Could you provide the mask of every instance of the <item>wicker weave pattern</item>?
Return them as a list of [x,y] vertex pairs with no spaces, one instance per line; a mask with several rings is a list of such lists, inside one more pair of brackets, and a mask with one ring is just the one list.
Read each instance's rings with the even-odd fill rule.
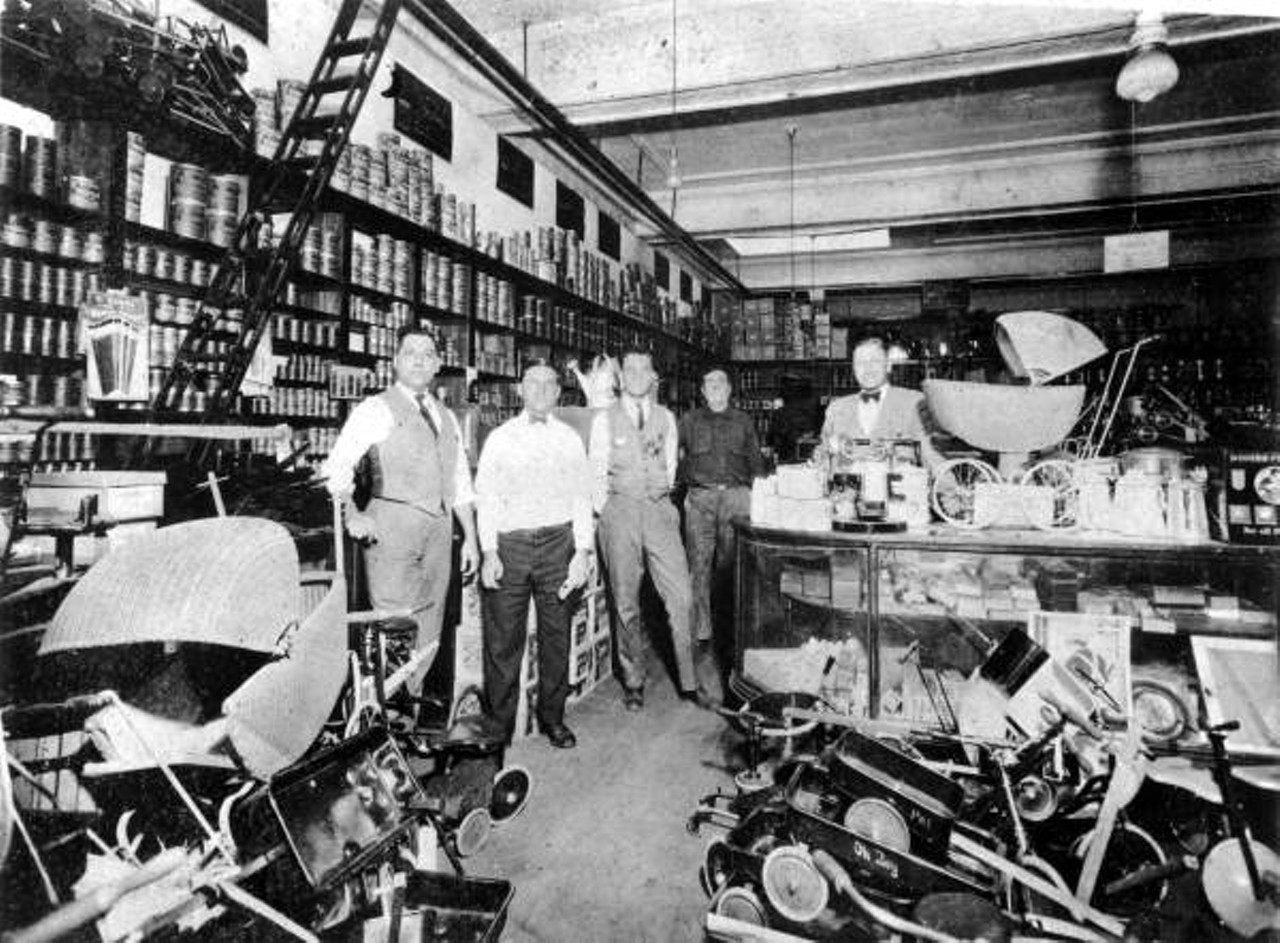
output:
[[164,528],[121,546],[96,564],[73,589],[55,615],[41,643],[40,654],[91,647],[156,642],[193,642],[214,644],[270,653],[284,629],[298,617],[299,567],[296,549],[286,528],[265,519],[229,517],[187,522]]
[[265,779],[298,760],[314,742],[332,711],[347,677],[346,582],[337,577],[320,603],[307,615],[293,638],[285,655],[265,665],[224,701],[223,708],[228,718],[228,732],[237,754],[252,774]]
[[1085,392],[1085,386],[1016,386],[933,379],[924,381],[923,388],[929,411],[941,427],[974,447],[999,453],[1023,453],[1038,450],[1061,442],[1071,430],[1079,415]]

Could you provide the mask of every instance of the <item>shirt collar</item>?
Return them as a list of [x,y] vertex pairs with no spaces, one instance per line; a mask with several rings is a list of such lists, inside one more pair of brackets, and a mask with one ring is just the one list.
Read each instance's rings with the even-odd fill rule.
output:
[[[416,405],[420,402],[428,404],[433,408],[435,405],[435,401],[429,390],[424,390],[422,394],[417,393],[400,381],[396,381],[394,387],[398,390],[412,403]],[[421,400],[418,399],[421,394]]]
[[[526,426],[542,425],[542,422],[534,420],[531,414],[526,410],[522,410],[520,415]],[[548,413],[545,418],[546,425],[550,425],[558,420],[553,413]]]

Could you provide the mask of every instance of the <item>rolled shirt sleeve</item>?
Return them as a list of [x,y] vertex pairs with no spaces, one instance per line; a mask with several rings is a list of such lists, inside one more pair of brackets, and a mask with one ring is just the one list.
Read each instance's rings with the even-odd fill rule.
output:
[[591,483],[591,498],[594,511],[599,512],[603,507],[608,497],[608,471],[610,459],[610,447],[609,420],[607,412],[603,410],[596,415],[591,427],[589,450],[589,456]]
[[322,468],[330,494],[343,499],[349,498],[354,488],[354,474],[356,466],[371,447],[385,441],[393,425],[394,420],[388,407],[378,397],[371,397],[360,402],[351,412]]
[[668,487],[674,487],[679,465],[679,429],[673,412],[667,409],[667,413],[671,420],[671,433],[665,443],[665,454],[667,470],[667,479]]

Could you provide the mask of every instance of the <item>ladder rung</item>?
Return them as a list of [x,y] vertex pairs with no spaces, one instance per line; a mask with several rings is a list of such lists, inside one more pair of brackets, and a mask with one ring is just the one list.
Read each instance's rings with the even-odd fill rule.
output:
[[335,113],[331,114],[314,115],[308,118],[295,119],[290,126],[291,132],[298,137],[318,139],[325,137],[337,126],[341,116]]
[[335,92],[348,90],[356,85],[360,77],[359,72],[354,72],[335,76],[315,82],[311,87],[312,92],[318,97]]
[[357,38],[348,39],[336,42],[329,46],[326,51],[326,55],[332,58],[340,58],[363,53],[370,47],[372,37],[366,36]]

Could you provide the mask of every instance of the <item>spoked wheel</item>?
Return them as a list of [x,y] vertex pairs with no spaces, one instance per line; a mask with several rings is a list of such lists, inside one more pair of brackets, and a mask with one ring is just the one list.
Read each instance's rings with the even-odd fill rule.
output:
[[930,489],[930,502],[935,513],[946,522],[960,527],[975,528],[984,526],[975,519],[975,489],[978,484],[996,484],[1002,480],[998,471],[990,465],[980,460],[968,458],[959,458],[943,462],[934,471],[934,479]]
[[1063,530],[1077,527],[1079,523],[1079,490],[1072,461],[1061,459],[1050,459],[1033,464],[1019,477],[1019,483],[1037,489],[1046,489],[1052,494],[1052,513],[1046,515],[1039,505],[1044,492],[1030,489],[1021,492],[1025,517],[1037,527],[1046,530]]

